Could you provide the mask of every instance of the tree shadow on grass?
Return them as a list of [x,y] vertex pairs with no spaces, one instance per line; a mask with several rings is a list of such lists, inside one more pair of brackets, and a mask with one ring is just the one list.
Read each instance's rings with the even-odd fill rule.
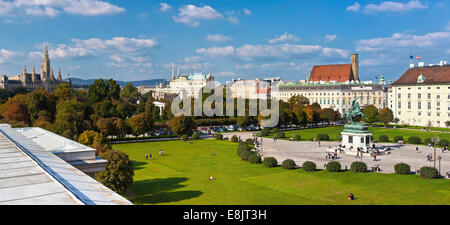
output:
[[144,164],[145,165],[149,163],[148,162],[138,161],[134,161],[133,164],[134,170],[137,170],[145,168]]
[[164,203],[175,202],[179,201],[193,198],[198,197],[204,192],[200,191],[173,191],[173,190],[187,186],[180,183],[187,181],[189,178],[181,177],[175,177],[171,178],[155,179],[133,182],[133,188],[135,191],[136,196],[134,200],[135,202],[145,204],[151,204]]

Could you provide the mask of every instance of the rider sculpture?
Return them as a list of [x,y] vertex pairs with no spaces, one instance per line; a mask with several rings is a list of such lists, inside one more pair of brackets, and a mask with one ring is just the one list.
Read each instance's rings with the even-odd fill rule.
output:
[[347,119],[352,123],[354,123],[354,119],[359,116],[361,116],[367,119],[369,119],[361,112],[359,104],[357,101],[360,97],[355,97],[352,102],[352,106],[348,113],[345,113],[342,117]]

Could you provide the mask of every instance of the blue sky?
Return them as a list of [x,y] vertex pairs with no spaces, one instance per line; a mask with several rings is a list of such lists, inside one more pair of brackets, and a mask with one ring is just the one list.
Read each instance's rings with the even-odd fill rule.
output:
[[220,82],[239,77],[249,79],[260,77],[279,76],[285,80],[298,80],[307,78],[313,65],[350,63],[350,53],[357,52],[360,58],[360,77],[364,80],[371,80],[383,73],[387,79],[395,80],[409,67],[409,55],[421,56],[425,64],[437,64],[441,60],[450,61],[450,2],[443,0],[397,0],[387,1],[365,0],[317,0],[313,1],[293,0],[268,1],[262,0],[151,1],[99,0],[0,0],[0,74],[17,75],[27,66],[28,70],[34,65],[38,71],[41,64],[43,47],[48,42],[53,67],[56,71],[60,65],[64,76],[84,78],[116,78],[122,80],[169,78],[172,65],[180,65],[182,73],[197,72],[211,72]]

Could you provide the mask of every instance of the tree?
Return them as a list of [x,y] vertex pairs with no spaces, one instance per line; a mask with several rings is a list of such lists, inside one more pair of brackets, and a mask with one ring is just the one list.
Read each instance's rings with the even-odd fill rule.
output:
[[392,110],[388,108],[384,108],[382,109],[381,109],[378,115],[378,121],[383,123],[386,128],[388,124],[394,120],[394,118]]
[[96,126],[97,128],[103,136],[104,137],[106,137],[113,134],[114,132],[114,127],[113,120],[109,118],[99,118],[96,123]]
[[304,108],[304,112],[305,112],[308,124],[317,124],[320,120],[320,113],[317,111],[315,110],[318,108],[311,105],[309,105]]
[[69,99],[75,96],[75,92],[70,83],[60,83],[62,84],[58,84],[58,85],[54,91],[53,94],[59,99]]
[[[85,105],[82,103],[74,99],[70,100],[64,100],[59,102],[56,108],[56,118],[55,122],[60,122],[54,129],[58,130],[57,134],[63,134],[65,131],[67,135],[62,135],[72,139],[76,136],[75,138],[86,129],[84,120],[86,119],[85,112]],[[69,134],[67,130],[70,130],[72,137],[69,137]]]
[[305,126],[308,123],[307,116],[303,109],[302,109],[299,108],[294,110],[295,116],[296,114],[298,124]]
[[116,117],[113,121],[114,131],[114,135],[118,137],[124,137],[127,132],[127,126],[123,119],[117,118]]
[[21,103],[17,102],[6,102],[2,107],[2,111],[3,111],[1,115],[6,119],[18,122],[22,122],[26,124],[30,124],[30,116],[29,116],[27,107]]
[[309,104],[310,103],[308,98],[307,98],[302,95],[293,95],[288,101],[290,108],[298,108],[296,107],[302,108]]
[[96,173],[95,178],[97,180],[109,188],[115,191],[120,193],[124,193],[131,185],[133,181],[134,172],[133,169],[132,161],[130,161],[128,155],[122,152],[115,150],[108,150],[100,156],[109,162],[105,170]]
[[91,130],[86,130],[81,134],[79,135],[78,140],[79,143],[86,145],[95,149],[96,149],[96,155],[100,155],[104,153],[106,150],[110,148],[109,144],[107,142],[103,137],[101,134]]
[[192,117],[191,116],[187,116],[181,115],[182,116],[174,117],[169,120],[168,124],[172,131],[179,135],[185,134],[190,135],[191,135],[196,127],[195,123]]
[[120,93],[120,85],[118,84],[112,79],[105,81],[102,79],[97,79],[99,80],[95,80],[93,84],[89,86],[88,93],[91,103],[94,103],[102,101],[106,99],[119,99]]
[[446,127],[450,127],[450,121],[446,121],[445,123]]
[[320,117],[322,121],[326,121],[328,123],[333,122],[337,120],[337,116],[336,111],[332,110],[334,109],[328,108],[326,108],[322,110],[322,113]]
[[120,98],[133,99],[135,100],[139,98],[140,94],[138,91],[139,90],[130,83],[128,83],[122,90],[120,93]]
[[375,122],[377,122],[378,118],[378,113],[379,115],[378,109],[373,105],[369,105],[364,108],[363,113],[367,118],[367,119],[363,117],[361,118],[370,125]]
[[138,136],[144,134],[150,130],[151,130],[153,123],[151,116],[149,113],[144,112],[131,117],[128,121],[129,125],[132,131],[133,135]]

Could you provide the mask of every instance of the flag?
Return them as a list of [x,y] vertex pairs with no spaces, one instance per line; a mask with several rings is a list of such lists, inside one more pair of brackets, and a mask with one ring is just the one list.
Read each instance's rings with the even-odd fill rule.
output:
[[410,59],[414,59],[414,56],[412,55],[410,55]]
[[420,56],[416,56],[416,59],[419,60],[422,58]]

